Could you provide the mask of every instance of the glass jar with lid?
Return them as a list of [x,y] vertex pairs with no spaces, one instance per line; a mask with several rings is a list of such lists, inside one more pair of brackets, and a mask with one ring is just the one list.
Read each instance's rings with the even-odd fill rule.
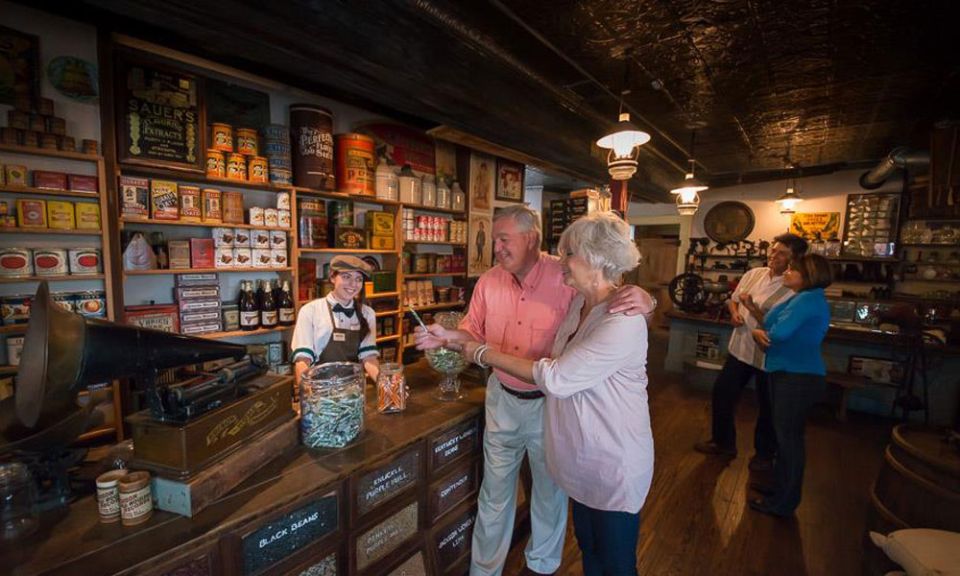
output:
[[451,209],[451,191],[446,182],[446,178],[442,177],[437,177],[437,198],[436,207],[444,209]]
[[465,211],[465,195],[458,182],[454,181],[451,187],[451,209],[455,211]]
[[381,158],[375,173],[375,183],[376,197],[382,200],[399,201],[399,181],[398,176],[393,167],[389,165],[385,159]]
[[436,207],[436,186],[434,176],[428,174],[423,176],[421,189],[422,191],[422,205],[430,207]]
[[[442,377],[434,397],[441,401],[456,401],[463,397],[460,388],[459,374],[467,367],[467,363],[460,352],[444,347],[425,351],[426,357],[431,368],[440,373]],[[456,330],[464,316],[458,312],[441,312],[434,315],[435,322],[447,329]]]
[[408,397],[408,390],[405,379],[403,365],[398,363],[386,362],[380,364],[380,370],[377,380],[377,411],[381,413],[394,413],[401,412],[406,409],[406,401]]
[[364,391],[365,375],[361,365],[353,362],[331,362],[313,366],[304,373],[300,383],[301,430],[302,441],[305,446],[313,448],[340,448],[346,446],[360,435],[364,426]]

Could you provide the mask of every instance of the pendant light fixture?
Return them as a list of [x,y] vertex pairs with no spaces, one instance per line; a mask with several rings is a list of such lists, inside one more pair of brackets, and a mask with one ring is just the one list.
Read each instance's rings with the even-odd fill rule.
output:
[[795,177],[788,181],[787,187],[785,193],[779,197],[776,201],[780,206],[780,213],[785,215],[794,214],[797,205],[804,200],[800,196],[799,183],[799,179]]
[[707,190],[708,186],[695,177],[695,159],[694,155],[695,139],[695,131],[691,131],[690,156],[690,171],[685,174],[683,181],[675,188],[670,191],[676,196],[677,210],[680,215],[693,215],[697,212],[700,202],[699,192]]
[[607,160],[609,172],[613,180],[628,180],[636,173],[638,165],[639,147],[650,140],[650,134],[642,130],[630,121],[630,113],[623,110],[624,96],[630,93],[629,86],[630,54],[629,49],[625,54],[625,66],[623,84],[623,89],[620,95],[619,118],[617,123],[610,132],[596,141],[598,147],[609,150]]

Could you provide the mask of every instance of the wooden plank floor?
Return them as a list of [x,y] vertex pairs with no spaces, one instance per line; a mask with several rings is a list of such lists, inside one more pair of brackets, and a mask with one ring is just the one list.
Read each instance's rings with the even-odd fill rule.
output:
[[[710,393],[683,386],[678,375],[668,375],[653,367],[650,376],[650,403],[656,454],[654,482],[642,513],[641,534],[637,549],[640,575],[820,575],[859,574],[869,487],[876,476],[893,422],[851,412],[848,423],[836,423],[828,406],[818,407],[807,430],[807,464],[803,500],[794,520],[777,519],[753,512],[746,505],[750,475],[747,464],[752,451],[752,433],[756,410],[751,391],[744,392],[738,416],[738,458],[728,464],[693,451],[692,444],[710,435]],[[558,575],[579,576],[583,574],[572,524],[568,523],[563,560]],[[525,538],[512,547],[504,573],[510,575],[521,573]],[[664,334],[652,336],[649,358],[664,358],[666,342]]]

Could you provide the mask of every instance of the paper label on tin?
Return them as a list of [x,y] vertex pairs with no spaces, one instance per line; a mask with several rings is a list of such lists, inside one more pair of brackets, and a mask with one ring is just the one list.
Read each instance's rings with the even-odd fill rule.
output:
[[120,514],[120,510],[119,491],[117,485],[106,488],[100,487],[97,488],[97,497],[99,514],[101,518],[108,519],[117,518]]
[[138,490],[130,492],[123,492],[119,494],[119,502],[121,513],[122,520],[135,520],[151,512],[153,508],[152,503],[152,498],[150,485],[148,484]]

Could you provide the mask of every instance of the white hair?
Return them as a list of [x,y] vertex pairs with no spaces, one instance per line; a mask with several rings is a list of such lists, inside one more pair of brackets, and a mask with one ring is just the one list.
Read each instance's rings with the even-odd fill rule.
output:
[[540,214],[534,209],[524,204],[515,204],[497,210],[494,216],[493,221],[495,222],[504,218],[513,218],[523,232],[532,231],[536,233],[538,246],[542,238],[542,231]]
[[580,255],[593,269],[599,270],[607,281],[617,282],[625,272],[632,270],[639,264],[640,252],[629,235],[629,225],[614,212],[595,212],[580,218],[572,223],[562,234],[559,243],[560,254]]

